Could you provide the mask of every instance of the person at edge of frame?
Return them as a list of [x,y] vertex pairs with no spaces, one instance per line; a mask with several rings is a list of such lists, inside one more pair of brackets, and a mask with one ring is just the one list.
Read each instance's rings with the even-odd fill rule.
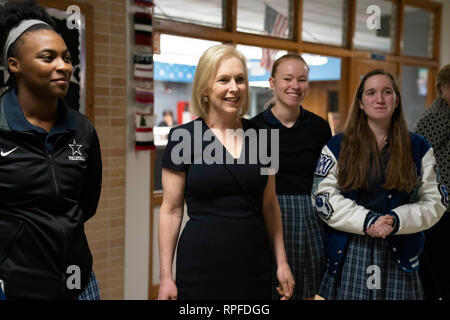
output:
[[[450,186],[450,63],[442,68],[437,75],[436,87],[438,96],[427,110],[421,115],[416,124],[414,131],[423,136],[429,141],[435,153],[436,161],[440,171],[441,182],[448,190]],[[438,223],[430,229],[425,231],[426,240],[423,253],[420,258],[421,267],[419,272],[427,300],[450,300],[450,274],[449,270],[450,260],[450,251],[441,249],[450,245],[450,206],[446,212]]]
[[54,29],[54,23],[44,8],[33,1],[9,1],[0,8],[0,43],[2,63],[8,70],[10,76],[6,84],[7,90],[1,97],[0,120],[0,290],[4,299],[100,299],[98,285],[92,267],[92,257],[83,226],[96,212],[101,190],[102,164],[99,141],[94,127],[87,117],[68,107],[62,99],[67,93],[73,69],[70,54],[64,41]]

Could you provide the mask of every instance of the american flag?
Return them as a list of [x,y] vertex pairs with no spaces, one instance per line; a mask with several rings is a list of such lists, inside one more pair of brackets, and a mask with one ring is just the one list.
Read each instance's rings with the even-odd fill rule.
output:
[[[266,4],[265,5],[265,12],[264,29],[267,34],[276,37],[283,37],[288,29],[288,19]],[[261,66],[270,72],[271,72],[272,66],[275,59],[275,56],[278,50],[274,49],[269,49],[263,48],[262,51]]]

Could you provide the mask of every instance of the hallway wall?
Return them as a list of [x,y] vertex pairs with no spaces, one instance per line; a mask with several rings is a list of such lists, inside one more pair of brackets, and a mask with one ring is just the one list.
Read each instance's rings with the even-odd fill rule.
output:
[[102,299],[123,299],[124,275],[125,183],[125,165],[126,107],[127,103],[126,92],[126,48],[126,5],[125,0],[81,0],[93,6],[94,36],[94,70],[95,74],[94,91],[95,126],[99,136],[103,161],[103,183],[101,196],[97,214],[86,225],[86,232],[93,256],[94,262],[94,268],[100,287]]

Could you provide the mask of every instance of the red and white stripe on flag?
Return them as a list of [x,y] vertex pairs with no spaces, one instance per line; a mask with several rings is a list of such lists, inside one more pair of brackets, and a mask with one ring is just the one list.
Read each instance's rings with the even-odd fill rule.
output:
[[[276,37],[280,37],[284,35],[288,28],[288,24],[289,22],[287,18],[271,8],[270,9],[276,12],[276,17],[273,25],[272,30],[265,30],[268,34]],[[262,48],[262,57],[260,63],[261,66],[270,72],[271,72],[272,66],[275,60],[275,56],[278,51],[277,49],[272,49]],[[266,9],[266,16],[267,14],[267,7]]]

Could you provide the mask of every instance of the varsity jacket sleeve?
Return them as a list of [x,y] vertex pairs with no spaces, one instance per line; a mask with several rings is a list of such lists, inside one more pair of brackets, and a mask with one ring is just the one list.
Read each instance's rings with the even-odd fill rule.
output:
[[428,148],[421,161],[421,170],[418,183],[418,187],[413,195],[415,199],[411,199],[413,202],[398,206],[390,212],[397,220],[395,234],[410,234],[419,232],[428,229],[438,222],[446,210],[448,203],[448,194],[445,187],[440,181],[438,170],[432,148]]
[[355,201],[343,196],[338,186],[337,177],[337,159],[326,144],[323,148],[315,170],[314,179],[311,196],[313,204],[319,217],[327,224],[331,227],[340,231],[356,234],[364,235],[364,226],[370,210],[362,206],[358,205]]
[[84,222],[91,218],[96,212],[100,196],[101,191],[102,177],[102,164],[99,140],[95,129],[93,129],[92,139],[91,144],[89,150],[88,162],[87,167],[87,182],[85,188],[84,188],[80,198],[80,206],[83,210],[84,218]]

